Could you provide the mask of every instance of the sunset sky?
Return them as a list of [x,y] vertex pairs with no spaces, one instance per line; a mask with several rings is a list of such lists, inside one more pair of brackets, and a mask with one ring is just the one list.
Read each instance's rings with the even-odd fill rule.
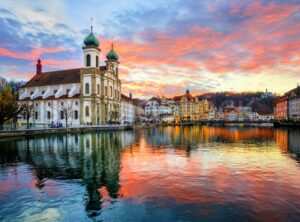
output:
[[90,29],[90,18],[93,17],[94,32],[100,41],[100,47],[102,51],[102,64],[112,41],[120,58],[121,68],[122,92],[127,93],[132,92],[134,96],[145,98],[158,94],[169,95],[182,94],[188,87],[194,95],[206,92],[227,91],[263,91],[267,88],[271,92],[282,93],[295,87],[300,81],[300,0],[281,0],[267,1],[243,0],[239,1],[233,0],[172,0],[167,1],[157,0],[96,1],[54,0],[50,3],[45,1],[1,0],[0,9],[0,75],[4,77],[21,80],[27,80],[35,74],[35,62],[40,56],[43,64],[43,71],[47,71],[82,67],[82,44]]

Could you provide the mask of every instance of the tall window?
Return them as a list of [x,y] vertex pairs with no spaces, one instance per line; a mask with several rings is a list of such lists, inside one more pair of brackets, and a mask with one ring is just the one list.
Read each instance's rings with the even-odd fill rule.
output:
[[86,106],[85,109],[85,114],[87,118],[89,115],[89,106]]
[[60,111],[60,119],[64,119],[64,112],[62,111]]
[[98,67],[99,63],[99,59],[97,55],[96,57],[96,67]]
[[110,95],[112,98],[113,94],[112,85],[111,87],[110,85]]
[[35,112],[35,118],[37,121],[38,117],[38,112]]
[[89,94],[90,90],[89,89],[89,84],[87,82],[85,85],[85,93],[88,94]]
[[105,96],[107,96],[107,86],[105,86]]
[[101,85],[97,84],[97,93],[99,96],[100,92],[100,86]]
[[51,115],[50,111],[47,111],[47,119],[50,120],[51,119]]
[[91,58],[90,54],[87,54],[86,59],[86,65],[87,67],[91,66]]
[[74,116],[77,121],[78,118],[78,111],[76,109],[74,112]]

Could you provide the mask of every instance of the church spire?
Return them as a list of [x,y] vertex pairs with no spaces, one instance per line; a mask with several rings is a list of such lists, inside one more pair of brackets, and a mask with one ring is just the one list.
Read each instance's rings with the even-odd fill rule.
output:
[[90,29],[91,27],[91,34],[93,31],[93,17],[91,17],[91,24]]

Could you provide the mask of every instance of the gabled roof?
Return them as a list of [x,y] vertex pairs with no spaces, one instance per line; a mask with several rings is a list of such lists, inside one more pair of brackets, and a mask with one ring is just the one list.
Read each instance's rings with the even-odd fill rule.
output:
[[299,96],[300,96],[300,86],[297,86],[297,87],[291,90],[284,94],[284,96],[292,97]]
[[22,88],[30,87],[45,86],[50,85],[65,84],[76,83],[80,83],[80,74],[81,68],[76,68],[78,69],[61,70],[59,71],[45,72],[39,75],[36,75],[25,84]]
[[176,101],[179,101],[183,98],[187,98],[188,101],[192,100],[195,98],[188,92],[185,94],[180,96],[176,96],[172,98]]
[[133,99],[123,94],[121,94],[121,99],[128,102],[134,102],[131,100]]

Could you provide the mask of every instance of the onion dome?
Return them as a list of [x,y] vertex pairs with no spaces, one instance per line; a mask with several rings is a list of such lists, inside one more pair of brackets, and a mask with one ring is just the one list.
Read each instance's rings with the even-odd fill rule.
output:
[[109,60],[118,60],[118,56],[116,52],[114,50],[113,45],[112,43],[112,47],[111,50],[107,53],[106,58]]
[[84,42],[85,46],[96,46],[98,47],[100,43],[99,42],[96,37],[95,37],[93,33],[92,26],[91,27],[91,31],[89,35],[84,39]]

